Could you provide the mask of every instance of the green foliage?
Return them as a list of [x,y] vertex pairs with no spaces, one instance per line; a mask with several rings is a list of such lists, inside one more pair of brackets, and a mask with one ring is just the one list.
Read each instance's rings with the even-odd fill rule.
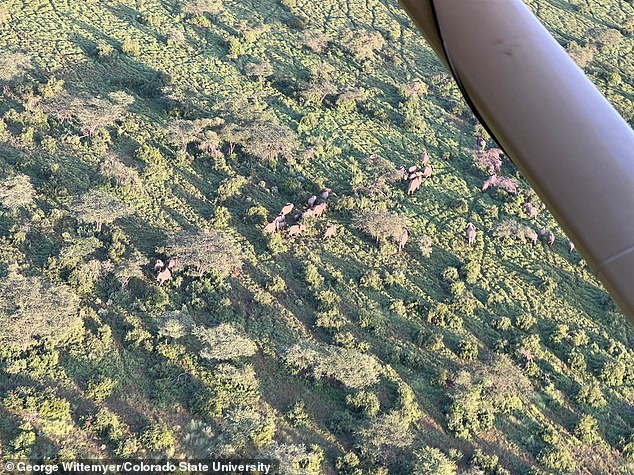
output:
[[25,349],[42,339],[59,342],[81,329],[81,321],[79,317],[79,297],[65,287],[51,284],[38,277],[26,277],[11,271],[8,276],[0,281],[0,322],[0,340],[5,349]]
[[323,285],[324,281],[324,277],[319,273],[317,266],[312,263],[307,263],[305,270],[305,275],[306,283],[310,286],[315,288],[319,288]]
[[303,401],[297,401],[293,406],[286,414],[286,417],[292,425],[297,426],[307,425],[310,421],[310,417]]
[[226,323],[212,328],[206,328],[198,326],[192,330],[192,334],[198,338],[203,346],[200,354],[203,358],[213,360],[230,360],[243,357],[248,357],[254,355],[257,350],[256,344],[230,324]]
[[77,198],[73,204],[73,213],[77,219],[84,222],[95,223],[96,231],[101,232],[103,224],[109,224],[120,218],[129,215],[131,211],[128,207],[106,192],[101,190],[97,190],[87,192]]
[[355,226],[359,229],[367,233],[379,242],[383,243],[390,239],[396,241],[400,236],[403,230],[407,225],[407,219],[385,212],[368,212],[359,214],[355,219]]
[[354,350],[346,349],[330,346],[323,346],[319,347],[304,343],[295,345],[286,352],[285,360],[290,369],[295,372],[309,370],[315,379],[329,378],[335,380],[349,388],[362,388],[376,383],[378,379],[380,368],[374,357],[360,353]]
[[16,210],[20,208],[28,208],[32,206],[36,195],[36,191],[31,182],[29,177],[24,175],[17,175],[5,180],[0,185],[0,205],[5,208]]
[[458,356],[463,359],[472,361],[477,359],[478,355],[478,349],[477,345],[473,342],[469,341],[464,341],[459,344]]
[[457,472],[456,464],[441,451],[434,447],[426,446],[415,451],[414,456],[415,460],[413,472],[412,473],[416,475],[455,475]]
[[145,448],[153,452],[161,452],[165,451],[169,453],[169,449],[173,447],[175,443],[175,439],[171,431],[166,424],[162,423],[152,424],[146,431],[144,431],[140,439]]
[[587,444],[592,445],[598,444],[602,442],[601,436],[598,431],[598,423],[596,419],[591,416],[586,414],[581,417],[574,430],[574,434],[578,439]]
[[515,318],[515,322],[514,323],[516,328],[523,330],[528,330],[534,326],[536,322],[536,318],[529,314],[521,314]]
[[141,46],[138,41],[130,37],[126,37],[121,43],[121,51],[125,54],[129,56],[134,57],[141,55]]
[[308,451],[304,445],[283,444],[273,441],[261,451],[263,457],[280,461],[280,472],[290,475],[316,475],[320,473],[320,469],[324,458],[323,450],[318,446],[313,445]]
[[380,403],[378,397],[374,393],[362,390],[354,394],[350,394],[346,396],[346,403],[353,408],[353,410],[360,412],[369,417],[373,417],[378,414],[380,407]]
[[164,249],[165,253],[178,259],[180,266],[193,269],[199,277],[206,273],[211,272],[220,277],[225,277],[242,265],[242,251],[240,246],[229,234],[220,232],[213,229],[182,231],[171,236]]
[[488,402],[484,399],[481,387],[476,386],[457,393],[453,396],[447,415],[447,426],[458,438],[469,439],[483,430],[493,427],[494,417],[493,409]]
[[472,466],[484,471],[484,473],[494,475],[500,474],[498,462],[499,461],[498,456],[491,454],[485,454],[481,449],[476,449],[473,454],[470,462]]
[[[0,321],[1,362],[0,445],[6,459],[275,457],[282,459],[283,473],[455,473],[457,466],[469,473],[562,473],[576,463],[575,473],[618,472],[634,452],[631,437],[632,331],[578,254],[566,252],[563,232],[516,168],[470,114],[451,75],[443,69],[395,1],[373,0],[366,2],[224,2],[220,0],[44,2],[7,0],[0,9]],[[631,2],[548,2],[526,2],[629,123],[634,117],[632,67],[626,56],[632,45]],[[290,240],[286,231],[263,235],[263,228],[287,201],[303,213],[312,195],[328,203],[327,217],[306,220],[303,234]],[[424,149],[435,171],[411,196],[399,167],[421,166]],[[484,194],[479,189],[489,166],[499,169],[500,185]],[[559,236],[552,249],[534,242],[542,225]],[[466,246],[464,232],[467,220],[477,225],[477,246]],[[173,257],[171,280],[157,286],[156,273]],[[540,425],[561,436],[535,440]],[[486,138],[486,153],[473,153],[475,138]],[[396,252],[404,226],[411,232],[404,250]],[[337,225],[337,240],[321,239],[330,224]],[[540,211],[531,219],[521,207],[528,200]],[[59,405],[57,416],[40,416]],[[28,397],[13,395],[28,386]],[[467,446],[454,435],[471,438]]]
[[625,364],[621,361],[617,360],[615,361],[607,361],[604,365],[601,371],[600,375],[600,379],[606,384],[610,386],[619,387],[623,385],[626,368]]
[[574,458],[567,448],[559,446],[549,446],[538,453],[538,461],[547,468],[555,471],[558,473],[571,473],[575,471],[576,465]]
[[102,408],[94,417],[89,419],[89,426],[91,430],[100,435],[108,437],[111,441],[118,441],[122,439],[124,435],[124,426],[117,415],[106,408]]
[[90,398],[97,402],[101,402],[110,397],[118,385],[117,381],[111,378],[97,378],[89,381],[88,386],[86,390],[86,395]]
[[590,383],[585,383],[581,385],[581,386],[577,394],[576,399],[578,403],[586,405],[593,408],[601,408],[606,405],[606,401],[600,388],[599,385]]

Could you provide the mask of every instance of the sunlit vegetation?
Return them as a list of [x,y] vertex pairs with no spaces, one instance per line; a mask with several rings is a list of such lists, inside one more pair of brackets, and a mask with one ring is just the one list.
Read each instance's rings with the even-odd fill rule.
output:
[[[0,12],[0,458],[269,457],[279,459],[284,474],[634,473],[634,331],[529,186],[469,111],[453,81],[395,1],[354,2],[289,0],[85,1],[4,0]],[[531,0],[527,3],[630,124],[634,122],[633,9],[631,2]],[[469,222],[477,234],[470,246],[464,232]],[[406,191],[421,172],[417,190]]]

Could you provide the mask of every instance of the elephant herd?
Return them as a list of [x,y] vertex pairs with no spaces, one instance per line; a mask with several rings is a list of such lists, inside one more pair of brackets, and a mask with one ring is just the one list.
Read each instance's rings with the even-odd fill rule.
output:
[[[304,222],[309,219],[321,217],[327,211],[327,199],[333,191],[329,188],[323,188],[318,196],[313,194],[306,202],[306,209],[300,212],[293,203],[287,203],[273,221],[266,224],[263,230],[264,234],[271,234],[285,230],[288,236],[300,236],[305,230]],[[336,236],[336,226],[333,224],[329,224],[323,236],[324,240]]]

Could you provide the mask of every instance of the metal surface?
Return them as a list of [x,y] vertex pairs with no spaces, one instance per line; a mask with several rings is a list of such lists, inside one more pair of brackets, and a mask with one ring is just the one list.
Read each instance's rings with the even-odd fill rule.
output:
[[634,323],[634,132],[524,4],[519,0],[401,0],[402,4],[421,29],[446,66],[452,71],[472,107],[544,202],[624,312]]

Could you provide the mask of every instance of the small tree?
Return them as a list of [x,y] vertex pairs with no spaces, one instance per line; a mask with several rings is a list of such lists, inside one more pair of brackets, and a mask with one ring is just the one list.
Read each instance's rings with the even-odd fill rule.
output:
[[147,263],[147,259],[139,250],[134,250],[129,257],[122,262],[122,264],[115,268],[114,273],[115,276],[121,285],[122,291],[128,284],[131,278],[135,278],[142,279],[144,276],[142,269]]
[[242,335],[237,329],[230,324],[225,323],[212,328],[207,328],[198,326],[191,332],[199,339],[203,346],[200,354],[203,358],[213,360],[230,360],[242,357],[246,357],[254,355],[258,348],[253,341],[246,336]]
[[75,200],[72,206],[72,212],[78,220],[82,221],[95,223],[95,228],[97,232],[101,232],[103,224],[109,224],[122,217],[129,215],[131,211],[128,206],[122,203],[117,199],[102,190],[97,190],[93,191],[88,191]]
[[419,449],[414,452],[415,460],[413,473],[416,475],[455,475],[457,470],[456,464],[437,448],[426,446],[420,449]]
[[364,61],[373,58],[376,51],[380,50],[385,44],[385,40],[378,32],[361,29],[357,29],[353,30],[349,30],[344,34],[343,43],[346,49],[359,61]]
[[16,210],[20,208],[27,208],[32,205],[36,194],[36,192],[28,176],[24,175],[17,175],[1,182],[0,185],[0,206],[13,210]]
[[269,161],[274,160],[280,157],[289,158],[298,145],[295,134],[287,127],[271,123],[257,122],[248,127],[248,138],[243,148],[246,153],[261,160]]
[[193,268],[199,276],[213,270],[220,278],[225,277],[241,266],[242,261],[241,248],[228,234],[220,233],[212,228],[208,230],[199,230],[183,231],[172,236],[164,250],[168,254],[179,259],[182,266]]
[[108,96],[108,100],[100,97],[85,98],[73,97],[65,90],[53,97],[42,102],[43,110],[57,118],[60,122],[75,121],[80,127],[83,133],[88,137],[93,136],[98,129],[109,126],[123,117],[134,100],[132,96],[122,91],[111,92]]
[[50,338],[58,340],[63,338],[80,325],[79,313],[79,297],[66,287],[53,285],[37,277],[26,277],[11,271],[8,276],[0,280],[0,346],[7,348],[26,348],[41,338]]
[[369,212],[363,213],[356,217],[354,222],[356,227],[375,238],[377,243],[383,243],[390,239],[395,241],[398,240],[407,224],[406,218],[391,214],[392,213],[378,211],[380,212]]

